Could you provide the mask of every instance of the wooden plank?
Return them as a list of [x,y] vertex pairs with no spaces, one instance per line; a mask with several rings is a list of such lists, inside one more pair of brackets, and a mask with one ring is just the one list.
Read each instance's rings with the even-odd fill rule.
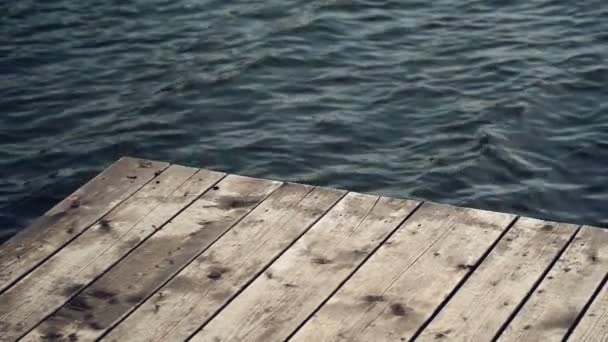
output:
[[512,228],[503,236],[494,249],[419,336],[419,341],[488,341],[492,339],[520,303],[563,249],[576,231],[576,226],[553,223],[527,218],[520,218]]
[[[285,184],[243,220],[194,261],[103,339],[109,341],[183,341],[191,335],[242,288],[267,267],[281,252],[287,248],[344,195],[344,191],[317,188],[313,190],[309,186]],[[272,272],[265,275],[272,277]]]
[[518,313],[500,337],[499,341],[562,341],[575,322],[584,307],[601,283],[608,272],[608,230],[587,227],[583,227],[569,246]]
[[476,265],[514,219],[514,215],[425,203],[353,276],[307,323],[292,339],[293,341],[408,341],[448,295],[471,270],[469,266]]
[[276,261],[269,267],[264,276],[260,276],[193,337],[191,341],[208,341],[212,340],[231,341],[276,341],[286,339],[325,300],[340,286],[377,246],[386,239],[418,204],[413,201],[397,200],[353,193],[350,193],[341,201]]
[[[588,311],[586,312],[568,340],[570,341],[593,342],[597,342],[608,341],[608,283],[605,283],[600,292],[591,305]],[[605,258],[602,262],[606,262]]]
[[27,228],[8,241],[4,243],[0,249],[0,294],[20,278],[26,274],[94,223],[169,166],[169,163],[150,161],[126,157],[121,159],[51,209]]
[[25,341],[44,341],[49,337],[60,336],[83,341],[96,340],[151,295],[168,280],[215,241],[277,188],[282,183],[229,175],[174,219],[144,242],[125,258],[92,284],[81,292],[24,338]]
[[160,227],[223,177],[221,173],[205,171],[179,166],[171,166],[153,182],[149,183],[136,193],[109,213],[102,221],[97,223],[62,249],[0,296],[0,341],[12,340],[22,335],[34,327],[43,319],[64,304],[75,294],[119,260],[144,239],[156,231],[156,227]]

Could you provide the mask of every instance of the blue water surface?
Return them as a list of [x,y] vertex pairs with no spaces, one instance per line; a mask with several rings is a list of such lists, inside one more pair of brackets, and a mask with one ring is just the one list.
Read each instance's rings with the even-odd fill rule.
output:
[[608,5],[605,1],[527,0],[398,0],[277,0],[255,1],[182,0],[22,0],[0,2],[0,241],[7,239],[123,154],[262,177],[316,184],[400,197],[412,197],[557,220],[606,226],[608,222],[608,51]]

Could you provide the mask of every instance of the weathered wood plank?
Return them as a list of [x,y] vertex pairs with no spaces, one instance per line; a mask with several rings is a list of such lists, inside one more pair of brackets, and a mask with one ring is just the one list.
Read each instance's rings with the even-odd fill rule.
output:
[[201,194],[222,178],[223,174],[210,171],[201,171],[181,166],[171,166],[162,174],[113,210],[97,223],[62,249],[0,296],[0,341],[14,340],[36,326],[40,321],[67,302],[71,297],[118,261],[144,239],[155,232],[156,228],[162,226],[181,210],[191,203]]
[[500,337],[499,341],[562,341],[569,330],[608,272],[608,230],[587,227],[583,227],[569,246],[518,313]]
[[568,340],[570,341],[593,342],[603,342],[608,341],[608,283],[605,283],[601,291],[592,303],[588,311],[586,312]]
[[349,193],[317,223],[260,276],[193,337],[192,341],[208,341],[216,339],[223,341],[274,341],[286,339],[325,300],[336,290],[365,259],[380,244],[388,237],[417,205],[414,201],[397,200],[353,193]]
[[99,337],[150,296],[168,280],[215,241],[277,188],[282,183],[244,177],[229,175],[210,191],[206,193],[183,212],[144,242],[125,258],[92,284],[80,293],[25,337],[25,341],[43,341],[50,336],[64,336],[81,341],[94,340]]
[[168,163],[143,160],[125,157],[119,160],[111,166],[54,207],[28,227],[11,239],[3,244],[0,250],[0,294],[16,281],[36,267],[42,262],[106,214],[113,208],[133,194],[145,184],[169,166]]
[[559,254],[576,231],[576,226],[553,223],[527,218],[520,218],[510,230],[503,236],[494,249],[419,336],[419,341],[489,341],[495,336],[512,313]]
[[[104,338],[110,341],[181,341],[186,339],[192,334],[241,289],[261,272],[284,250],[288,247],[344,195],[344,191],[310,187],[301,185],[285,184],[258,207],[179,274]],[[273,277],[272,273],[266,273],[266,277]]]
[[291,341],[408,341],[447,296],[470,271],[470,265],[475,265],[514,219],[514,215],[425,203],[353,276],[302,328]]

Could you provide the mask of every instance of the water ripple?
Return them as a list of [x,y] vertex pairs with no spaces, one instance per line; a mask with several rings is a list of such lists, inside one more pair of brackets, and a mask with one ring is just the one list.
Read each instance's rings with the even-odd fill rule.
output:
[[0,226],[0,241],[16,232],[112,161],[125,154],[213,168],[248,175],[297,181],[403,197],[413,197],[572,222],[608,225],[603,206],[608,197],[604,171],[608,165],[608,67],[608,8],[601,1],[569,2],[552,0],[514,1],[453,1],[299,0],[258,2],[203,0],[87,1],[61,0],[50,2],[26,0],[0,3],[0,93]]

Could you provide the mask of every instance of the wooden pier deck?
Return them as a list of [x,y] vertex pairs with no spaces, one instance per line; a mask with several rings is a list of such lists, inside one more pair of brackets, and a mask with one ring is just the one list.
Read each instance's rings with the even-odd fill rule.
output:
[[407,200],[246,177],[140,159],[122,158],[12,239],[0,246],[0,341],[323,341],[608,341],[608,229],[551,222],[502,213]]

